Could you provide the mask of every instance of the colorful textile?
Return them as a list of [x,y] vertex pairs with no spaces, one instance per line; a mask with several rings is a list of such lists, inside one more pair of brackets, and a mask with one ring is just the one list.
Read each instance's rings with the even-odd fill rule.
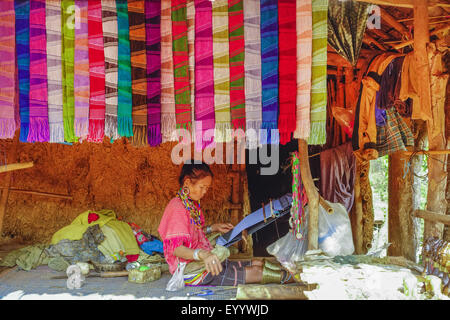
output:
[[259,0],[247,0],[243,2],[244,16],[244,25],[245,55],[244,63],[245,71],[245,101],[246,123],[246,136],[247,148],[252,149],[257,148],[259,141],[258,137],[261,126],[262,115],[261,94],[262,96],[261,85],[261,49],[260,26],[260,7]]
[[118,133],[118,121],[117,116],[118,112],[117,108],[118,100],[118,33],[117,12],[115,0],[101,0],[102,10],[102,21],[103,37],[105,61],[105,135],[113,140],[116,140],[120,137]]
[[394,59],[387,67],[381,76],[380,84],[379,99],[376,106],[381,109],[388,109],[394,106],[394,102],[398,99],[395,95],[395,91],[397,82],[400,77],[403,63],[405,57],[403,56]]
[[279,103],[278,80],[278,59],[279,55],[278,48],[278,0],[261,0],[260,4],[261,20],[261,67],[262,89],[262,129],[260,139],[262,144],[279,144],[278,132],[273,131],[278,129],[278,109]]
[[144,0],[133,0],[128,2],[129,27],[130,33],[131,66],[132,86],[132,108],[133,130],[133,136],[130,141],[136,146],[143,146],[147,145],[147,83],[146,76],[147,72],[146,61],[147,60],[146,53],[145,20],[145,9]]
[[312,58],[311,81],[311,100],[310,123],[310,134],[308,140],[308,144],[313,145],[320,145],[326,143],[326,122],[327,114],[326,110],[327,100],[327,35],[328,29],[327,25],[328,5],[328,0],[312,0],[312,21],[313,25],[312,32]]
[[150,146],[156,146],[160,144],[162,140],[161,131],[161,33],[160,29],[161,19],[161,0],[149,0],[145,2],[145,16],[146,38],[146,55],[147,59],[146,63],[147,71],[147,111],[148,133],[148,142]]
[[175,107],[174,84],[174,73],[172,53],[172,30],[171,7],[171,0],[161,0],[161,128],[162,142],[173,141],[177,141],[176,128]]
[[407,146],[414,146],[414,138],[412,133],[410,129],[399,114],[397,110],[393,107],[386,110],[386,122],[385,126],[377,127],[377,140],[376,149],[378,152],[378,158],[395,152],[401,150],[405,151]]
[[[213,131],[215,126],[214,103],[214,73],[213,66],[214,62],[213,57],[212,22],[212,2],[208,0],[195,0],[195,92],[195,121],[196,127],[195,131],[197,135],[196,142],[197,149],[203,149],[211,144],[214,140]],[[199,140],[203,142],[201,145],[198,144]],[[209,130],[209,135],[204,134]]]
[[132,116],[132,91],[131,68],[130,43],[129,38],[129,29],[128,6],[126,0],[116,0],[118,31],[118,134],[123,137],[129,137],[133,136],[133,130],[132,125],[133,121]]
[[244,77],[245,72],[244,65],[245,48],[244,33],[244,25],[243,0],[228,0],[229,34],[229,43],[230,81],[230,99],[231,119],[234,130],[241,129],[245,131],[246,118],[245,120],[245,100]]
[[63,66],[62,63],[62,41],[61,18],[61,0],[46,0],[46,28],[47,50],[47,67],[48,107],[49,129],[50,134],[49,141],[53,143],[60,143],[64,142],[63,105],[63,88],[61,72]]
[[229,48],[228,17],[228,4],[227,0],[216,0],[212,2],[213,16],[213,53],[214,89],[215,111],[215,132],[214,136],[215,141],[220,143],[230,141],[232,133],[230,103],[230,81]]
[[74,60],[74,93],[75,115],[74,125],[75,127],[75,135],[82,140],[87,138],[89,131],[89,99],[90,95],[89,68],[89,50],[88,27],[88,2],[84,0],[75,0],[75,3],[80,13],[75,15],[75,37]]
[[172,0],[171,5],[173,51],[175,100],[176,116],[176,125],[177,129],[181,128],[191,131],[191,111],[190,94],[189,71],[188,43],[187,38],[187,15],[186,0]]
[[310,132],[310,121],[311,75],[312,53],[312,7],[311,0],[296,0],[296,22],[297,44],[297,94],[296,127],[293,136],[298,139],[308,139]]
[[18,70],[19,96],[20,124],[20,136],[19,138],[20,142],[27,142],[29,127],[29,102],[30,80],[30,74],[29,70],[30,66],[30,49],[29,45],[30,33],[30,24],[29,20],[30,10],[30,1],[17,0],[14,2],[15,8],[15,20],[16,46]]
[[63,110],[64,132],[64,140],[69,143],[77,141],[77,137],[75,136],[74,121],[75,116],[74,95],[74,56],[75,34],[75,11],[74,0],[61,0],[61,13],[62,35],[62,65],[63,87]]
[[195,5],[194,1],[187,1],[186,6],[187,39],[188,45],[188,59],[189,81],[190,98],[191,112],[191,139],[194,143],[196,139],[195,130],[196,132],[195,119],[195,107],[194,109],[195,101]]
[[296,30],[296,3],[291,0],[279,0],[278,5],[279,41],[279,114],[278,123],[280,138],[280,144],[285,144],[289,142],[296,127],[296,106],[297,74],[296,65],[297,67],[296,54],[297,37]]
[[0,139],[9,139],[14,137],[16,126],[15,116],[16,90],[16,81],[15,50],[16,46],[15,41],[15,23],[14,0],[0,1],[0,21],[2,22],[0,26]]
[[104,137],[105,119],[105,61],[103,39],[102,17],[101,0],[97,0],[93,1],[89,1],[88,24],[89,56],[90,97],[89,102],[89,134],[87,140],[93,142],[102,142]]
[[181,245],[194,249],[212,250],[211,244],[206,237],[202,229],[191,223],[189,212],[183,204],[180,198],[177,197],[172,199],[166,207],[158,229],[160,235],[163,242],[164,254],[166,260],[169,266],[170,273],[174,273],[179,262],[187,262],[192,261],[176,257],[173,253],[175,249]]

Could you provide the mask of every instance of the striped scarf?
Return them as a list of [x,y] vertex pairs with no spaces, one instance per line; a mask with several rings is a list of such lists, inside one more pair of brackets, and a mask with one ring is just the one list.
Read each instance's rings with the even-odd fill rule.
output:
[[117,115],[118,93],[117,89],[118,83],[118,36],[117,13],[116,5],[114,0],[102,0],[102,22],[105,62],[105,135],[109,137],[112,141],[116,140],[120,137],[118,133]]
[[194,109],[195,101],[195,51],[194,53],[195,45],[195,5],[193,0],[187,2],[186,6],[187,28],[188,54],[189,85],[190,94],[191,116],[191,123],[192,121],[191,130],[191,139],[195,142],[195,133],[196,129],[195,124],[195,107]]
[[[195,116],[196,132],[197,136],[195,140],[196,141],[197,150],[210,146],[214,139],[213,131],[215,126],[214,107],[214,81],[213,58],[212,23],[212,3],[208,0],[195,0],[195,77],[196,81],[195,86]],[[204,135],[208,131],[209,135]],[[197,143],[202,140],[202,144]]]
[[291,136],[296,127],[296,75],[297,77],[296,68],[297,64],[296,59],[296,44],[297,40],[296,33],[296,5],[294,1],[290,0],[279,0],[278,18],[279,20],[279,115],[278,124],[281,144],[285,144],[291,140]]
[[131,139],[131,143],[136,146],[145,146],[147,143],[147,84],[146,75],[147,71],[146,66],[146,53],[145,20],[145,11],[144,0],[129,0],[128,5],[129,24],[130,36],[131,62],[132,90],[132,108],[133,130],[133,136]]
[[88,136],[89,130],[89,99],[90,95],[89,68],[89,51],[88,28],[88,2],[83,0],[75,0],[75,4],[78,8],[79,14],[75,15],[75,37],[74,60],[74,82],[75,116],[74,124],[76,136],[83,140]]
[[213,14],[213,47],[214,69],[214,89],[215,111],[215,142],[226,142],[231,140],[232,127],[231,124],[230,97],[229,43],[228,22],[228,4],[227,0],[216,0],[212,2]]
[[75,23],[74,19],[75,15],[75,11],[74,0],[62,0],[61,4],[62,42],[62,64],[63,86],[63,110],[64,132],[64,140],[69,143],[77,141],[74,128],[74,119],[75,115],[74,110],[74,57],[75,27]]
[[261,144],[271,143],[278,144],[278,135],[274,131],[275,136],[272,135],[272,130],[277,129],[278,111],[278,13],[277,0],[261,0],[261,59],[262,65],[261,69],[262,85],[262,121]]
[[30,55],[29,40],[30,34],[29,21],[30,5],[29,1],[19,0],[15,0],[15,15],[16,19],[15,22],[16,44],[18,71],[19,95],[20,125],[20,136],[19,138],[20,142],[27,142],[29,127],[29,99],[30,81],[29,83],[30,75],[29,71],[30,65]]
[[172,14],[172,24],[174,76],[175,102],[176,114],[176,125],[177,129],[182,128],[191,131],[191,113],[190,94],[189,71],[188,63],[189,61],[188,52],[187,29],[187,15],[186,0],[172,0],[171,4]]
[[257,148],[259,141],[258,137],[261,126],[262,115],[261,94],[262,96],[261,85],[261,49],[260,26],[260,5],[259,0],[248,0],[244,2],[244,27],[245,49],[245,99],[247,143],[247,148],[252,149]]
[[328,0],[312,0],[312,55],[311,84],[311,102],[310,135],[308,139],[308,144],[315,145],[325,144],[326,140],[326,124],[327,84],[327,35],[328,29],[327,25],[328,21],[327,17],[328,11]]
[[48,111],[47,80],[46,43],[46,37],[45,0],[31,0],[30,3],[30,93],[29,100],[30,104],[29,109],[30,115],[30,119],[28,139],[29,142],[45,142],[49,141]]
[[145,2],[146,32],[147,78],[147,87],[148,141],[151,146],[156,146],[160,144],[162,139],[161,134],[161,34],[160,29],[161,20],[160,16],[161,12],[161,0],[148,0]]
[[245,101],[244,78],[245,69],[244,68],[244,51],[245,47],[244,36],[244,25],[243,4],[243,0],[228,0],[229,34],[229,52],[230,74],[230,99],[231,119],[234,129],[241,129],[245,131],[245,124],[246,120],[245,115]]
[[132,91],[130,47],[129,34],[128,6],[126,0],[116,0],[118,32],[118,132],[121,137],[130,137],[133,135],[132,124]]
[[13,138],[16,130],[15,113],[15,99],[16,89],[15,85],[16,77],[15,54],[15,24],[14,1],[12,0],[0,1],[0,21],[2,21],[2,26],[0,29],[0,110],[0,139],[6,139]]
[[297,96],[296,101],[297,106],[296,111],[296,128],[294,132],[294,138],[299,139],[306,139],[309,137],[310,129],[310,106],[311,84],[312,41],[312,15],[311,0],[296,0],[296,23],[297,45],[297,88],[296,92]]
[[99,0],[88,1],[88,31],[89,53],[89,68],[90,88],[89,111],[89,130],[88,141],[95,142],[102,142],[104,137],[105,117],[105,62],[102,25],[102,16],[101,1]]
[[48,112],[50,137],[49,141],[53,143],[64,143],[63,109],[63,87],[61,74],[62,66],[62,53],[61,49],[62,45],[61,18],[61,0],[46,0],[46,24],[47,46],[47,62]]
[[171,0],[161,0],[161,128],[162,142],[173,141],[177,140],[176,131],[175,103],[174,90],[174,72],[172,56],[172,30],[171,7]]

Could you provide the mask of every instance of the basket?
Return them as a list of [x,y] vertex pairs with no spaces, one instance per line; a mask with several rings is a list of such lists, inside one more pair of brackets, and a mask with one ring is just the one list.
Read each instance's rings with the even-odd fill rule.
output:
[[93,264],[94,268],[95,271],[100,273],[101,272],[109,272],[120,271],[125,270],[127,263],[127,261],[123,262],[119,262],[111,264],[105,263],[99,263],[92,261],[90,262]]
[[144,283],[151,282],[157,280],[161,278],[161,268],[158,266],[153,266],[149,269],[144,271],[140,271],[139,269],[133,269],[129,271],[128,276],[128,280],[129,282],[138,283]]

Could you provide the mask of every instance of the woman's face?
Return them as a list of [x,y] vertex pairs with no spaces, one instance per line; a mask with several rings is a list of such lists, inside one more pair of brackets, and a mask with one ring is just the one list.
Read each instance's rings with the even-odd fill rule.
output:
[[189,189],[189,196],[192,200],[199,201],[206,193],[211,185],[212,181],[212,177],[211,176],[207,176],[200,179],[194,181],[189,178],[186,179],[184,185],[188,187]]

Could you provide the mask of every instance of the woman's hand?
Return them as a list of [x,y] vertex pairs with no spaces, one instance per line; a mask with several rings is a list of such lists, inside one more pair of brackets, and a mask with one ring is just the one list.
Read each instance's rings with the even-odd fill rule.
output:
[[204,250],[200,250],[199,255],[200,259],[202,259],[205,265],[206,269],[206,271],[210,273],[214,276],[218,275],[222,270],[222,265],[220,261],[216,255]]
[[219,232],[224,233],[228,232],[234,228],[234,226],[230,223],[219,223],[211,225],[211,228],[212,232]]

